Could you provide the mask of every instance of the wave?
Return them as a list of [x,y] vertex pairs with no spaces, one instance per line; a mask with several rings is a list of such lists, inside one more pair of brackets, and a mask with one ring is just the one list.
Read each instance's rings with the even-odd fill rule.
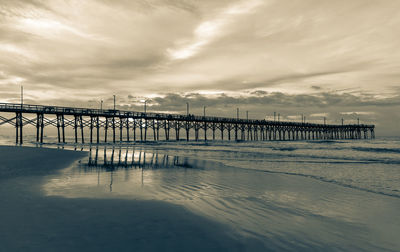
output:
[[307,143],[311,143],[315,144],[313,143],[326,144],[332,144],[339,143],[343,143],[343,141],[339,140],[314,140],[310,141],[306,141]]
[[[250,170],[248,171],[262,172],[274,174],[281,174],[293,176],[298,176],[305,177],[321,181],[323,182],[335,184],[341,186],[358,190],[373,193],[387,196],[391,197],[400,198],[400,194],[398,194],[387,192],[375,190],[363,187],[353,185],[344,183],[333,179],[329,179],[325,177],[316,175],[299,173],[293,172],[279,171],[265,170],[261,170],[248,168],[240,167],[232,165],[229,165],[221,164],[227,167],[239,169]],[[393,189],[395,190],[390,190],[393,192],[399,192],[399,190]]]
[[300,148],[292,147],[283,147],[279,148],[277,147],[273,147],[272,150],[287,151],[294,151],[299,149]]
[[[290,147],[269,147],[268,149],[274,150],[280,152],[266,152],[256,151],[251,148],[246,150],[245,148],[239,150],[235,149],[214,149],[194,148],[200,146],[191,146],[192,148],[185,149],[185,152],[191,151],[192,152],[208,152],[226,154],[230,155],[234,154],[236,158],[248,158],[255,159],[253,158],[262,159],[266,158],[269,161],[274,161],[278,158],[282,158],[282,162],[291,162],[294,160],[286,159],[289,158],[295,159],[294,161],[308,163],[306,162],[331,163],[361,163],[366,164],[370,163],[385,164],[400,164],[400,159],[394,158],[383,158],[359,157],[357,158],[353,156],[349,157],[343,156],[341,152],[337,155],[315,155],[311,153],[307,154],[307,153],[304,154],[292,153],[296,150],[302,150],[302,148]],[[168,150],[174,150],[181,151],[183,147],[177,146],[166,145]],[[346,148],[343,148],[342,151],[346,151]],[[316,159],[318,161],[311,161]]]
[[382,148],[364,147],[352,147],[351,149],[359,151],[370,152],[388,153],[400,153],[400,148]]
[[[381,191],[378,191],[362,187],[352,185],[341,182],[336,180],[330,179],[324,177],[313,175],[297,173],[285,172],[265,171],[265,170],[262,172],[275,173],[279,173],[288,175],[292,175],[306,177],[329,183],[331,183],[345,187],[359,190],[374,193],[388,196],[393,197],[400,198],[400,195],[390,193]],[[396,192],[399,190],[393,190],[392,191]]]

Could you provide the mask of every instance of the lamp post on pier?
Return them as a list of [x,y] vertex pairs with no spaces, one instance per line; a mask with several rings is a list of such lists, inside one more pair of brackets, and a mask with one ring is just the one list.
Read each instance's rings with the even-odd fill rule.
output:
[[23,85],[21,85],[21,108],[22,110],[23,102]]

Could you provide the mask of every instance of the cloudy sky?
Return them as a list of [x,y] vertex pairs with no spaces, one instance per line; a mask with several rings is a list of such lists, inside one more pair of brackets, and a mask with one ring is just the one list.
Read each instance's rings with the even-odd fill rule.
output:
[[205,105],[208,115],[236,116],[236,108],[240,108],[242,118],[248,110],[250,118],[270,118],[274,111],[281,114],[282,120],[300,120],[302,112],[308,121],[321,122],[326,115],[330,123],[339,123],[343,116],[345,123],[354,123],[359,117],[362,123],[375,123],[379,135],[400,135],[400,14],[400,1],[396,0],[174,0],[63,0],[0,0],[0,102],[19,102],[20,85],[24,85],[25,103],[99,107],[102,99],[105,107],[111,107],[113,94],[117,95],[117,105],[122,109],[143,110],[143,100],[147,98],[148,110],[181,113],[186,111],[186,102],[190,103],[191,113],[201,114]]

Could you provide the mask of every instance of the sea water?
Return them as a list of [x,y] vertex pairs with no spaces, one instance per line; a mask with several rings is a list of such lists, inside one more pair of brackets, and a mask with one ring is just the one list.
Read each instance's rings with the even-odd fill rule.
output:
[[242,235],[257,239],[265,244],[266,249],[276,250],[389,251],[398,251],[400,227],[400,139],[384,139],[348,141],[246,142],[167,142],[93,146],[55,145],[50,144],[49,147],[84,150],[89,152],[88,156],[59,174],[48,176],[42,190],[46,195],[73,198],[113,198],[158,200],[180,205],[196,213],[225,224]]

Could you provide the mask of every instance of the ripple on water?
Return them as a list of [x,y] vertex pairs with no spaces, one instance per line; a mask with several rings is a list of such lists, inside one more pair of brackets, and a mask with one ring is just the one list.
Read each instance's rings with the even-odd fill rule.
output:
[[[303,174],[303,176],[282,174],[276,171],[282,170],[309,171],[318,172],[317,164],[308,163],[305,167],[302,163],[292,167],[285,162],[275,162],[271,163],[266,160],[254,163],[245,160],[246,155],[242,154],[242,159],[236,161],[225,157],[222,151],[217,154],[213,151],[207,153],[207,157],[216,160],[220,162],[201,160],[189,157],[191,152],[172,150],[152,150],[141,148],[128,150],[97,150],[97,158],[93,157],[65,170],[62,174],[49,176],[44,188],[46,194],[70,197],[117,197],[135,199],[161,200],[185,206],[195,212],[229,225],[241,233],[261,240],[269,246],[281,249],[331,247],[361,250],[369,250],[374,242],[379,242],[382,249],[390,249],[391,245],[385,248],[383,244],[388,244],[381,232],[386,229],[400,231],[400,224],[393,221],[399,209],[398,200],[345,187]],[[333,169],[339,164],[327,164],[324,169]],[[348,240],[351,236],[353,244],[349,245]],[[264,172],[267,168],[275,173]],[[96,151],[92,150],[91,155],[96,155]],[[369,240],[371,236],[380,238]],[[187,156],[174,155],[182,153]],[[233,168],[221,163],[230,164]]]

